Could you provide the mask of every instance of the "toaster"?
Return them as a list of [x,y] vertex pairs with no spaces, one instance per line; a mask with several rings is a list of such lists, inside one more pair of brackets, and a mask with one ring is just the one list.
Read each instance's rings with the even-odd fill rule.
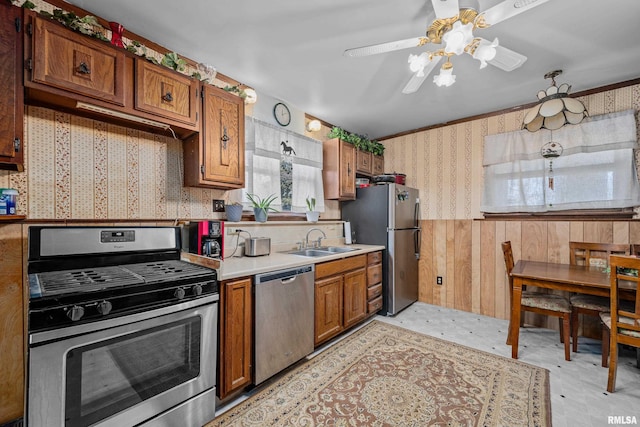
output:
[[264,237],[252,237],[245,240],[245,256],[250,256],[250,257],[266,255],[270,255],[270,238]]

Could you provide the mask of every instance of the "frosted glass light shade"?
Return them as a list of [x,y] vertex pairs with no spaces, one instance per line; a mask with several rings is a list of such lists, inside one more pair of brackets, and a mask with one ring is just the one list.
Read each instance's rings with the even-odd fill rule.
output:
[[434,83],[439,87],[443,86],[448,87],[455,83],[456,76],[452,74],[452,68],[446,69],[442,68],[439,75],[434,76]]
[[464,48],[473,40],[473,36],[472,32],[474,24],[470,23],[463,25],[460,21],[456,21],[451,30],[446,33],[442,38],[443,42],[447,44],[444,49],[446,53],[452,53],[456,55],[460,55],[464,52]]

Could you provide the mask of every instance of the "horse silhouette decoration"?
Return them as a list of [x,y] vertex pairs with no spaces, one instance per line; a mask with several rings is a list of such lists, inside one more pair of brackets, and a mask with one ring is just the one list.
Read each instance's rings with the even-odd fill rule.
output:
[[284,141],[282,141],[281,144],[283,148],[282,149],[282,154],[293,155],[291,154],[296,155],[296,154],[295,150]]

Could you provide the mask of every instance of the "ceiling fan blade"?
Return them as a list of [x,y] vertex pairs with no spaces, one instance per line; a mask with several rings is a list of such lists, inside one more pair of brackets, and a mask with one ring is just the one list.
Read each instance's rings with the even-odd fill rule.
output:
[[[496,51],[495,57],[486,62],[496,67],[508,72],[513,70],[519,67],[524,64],[527,59],[527,57],[521,54],[507,48],[501,45],[495,47]],[[484,42],[491,43],[485,39],[480,38]]]
[[361,47],[344,50],[343,56],[354,57],[359,57],[366,56],[388,52],[415,47],[421,46],[427,43],[428,39],[424,37],[417,37],[413,38],[396,41]]
[[459,4],[458,0],[432,0],[433,7],[435,12],[436,18],[440,19],[443,18],[448,18],[456,16],[459,14]]
[[[408,94],[416,92],[420,87],[431,72],[436,66],[442,58],[441,56],[437,56],[432,59],[424,68],[422,73],[416,72],[411,78],[402,91],[403,94]],[[420,76],[417,75],[420,74]]]
[[548,0],[506,0],[488,9],[481,13],[486,23],[490,25],[494,25],[502,21],[510,18],[535,7],[547,2]]

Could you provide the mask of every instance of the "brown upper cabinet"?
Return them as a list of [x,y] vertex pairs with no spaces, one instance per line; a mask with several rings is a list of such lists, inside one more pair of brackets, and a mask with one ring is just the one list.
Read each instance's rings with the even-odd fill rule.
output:
[[355,200],[355,194],[356,156],[356,148],[351,144],[336,138],[323,141],[323,171],[324,193],[325,199],[334,200]]
[[372,175],[375,176],[384,174],[384,157],[379,155],[373,155]]
[[31,81],[97,99],[117,105],[124,106],[125,74],[125,55],[124,50],[117,50],[102,42],[86,37],[81,36],[49,20],[35,16],[33,23],[33,54],[30,65],[32,68]]
[[225,189],[242,188],[244,184],[244,153],[245,149],[244,132],[244,102],[241,98],[211,85],[203,85],[202,94],[203,98],[202,111],[203,109],[202,131],[185,140],[184,147],[185,184],[189,186],[218,188]]
[[165,67],[151,63],[121,48],[116,48],[109,43],[73,31],[56,22],[39,16],[31,11],[25,12],[24,69],[25,103],[50,108],[95,119],[164,135],[174,135],[166,128],[170,127],[178,138],[185,138],[198,132],[200,128],[198,121],[199,106],[198,89],[201,82]]
[[[242,188],[244,184],[244,102],[240,97],[144,59],[110,44],[70,30],[58,23],[41,17],[32,12],[26,12],[24,51],[25,57],[25,102],[92,118],[170,136],[168,126],[184,143],[185,185],[226,189]],[[13,45],[4,49],[20,48]]]
[[24,170],[23,123],[24,107],[23,103],[22,70],[22,37],[21,30],[22,10],[4,2],[0,8],[0,54],[3,58],[0,62],[0,91],[2,95],[0,102],[0,146],[0,169],[19,171]]
[[384,174],[384,156],[375,155],[371,152],[356,150],[356,171],[358,175],[363,175],[367,177],[375,176]]
[[194,125],[197,123],[198,81],[168,69],[159,67],[139,57],[136,61],[136,85],[135,108],[142,111]]
[[357,173],[366,175],[371,177],[373,168],[373,154],[367,151],[357,150],[356,153],[356,169]]

